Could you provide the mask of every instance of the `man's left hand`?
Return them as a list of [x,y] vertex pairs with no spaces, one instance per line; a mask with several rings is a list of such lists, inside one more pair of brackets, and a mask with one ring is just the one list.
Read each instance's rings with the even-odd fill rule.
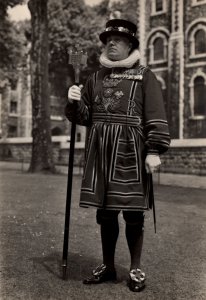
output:
[[145,166],[147,174],[148,173],[152,173],[157,170],[157,168],[161,165],[161,161],[159,155],[153,154],[148,154],[146,157],[145,162]]

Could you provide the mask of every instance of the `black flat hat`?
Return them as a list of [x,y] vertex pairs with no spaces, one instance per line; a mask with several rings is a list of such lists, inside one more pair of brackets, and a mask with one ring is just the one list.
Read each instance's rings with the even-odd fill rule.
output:
[[110,35],[115,34],[127,37],[132,44],[133,44],[133,48],[138,48],[139,44],[139,42],[137,38],[136,39],[136,34],[137,28],[135,24],[127,20],[119,19],[111,19],[106,23],[106,27],[104,31],[99,35],[99,37],[103,44],[106,44],[107,40],[107,39]]

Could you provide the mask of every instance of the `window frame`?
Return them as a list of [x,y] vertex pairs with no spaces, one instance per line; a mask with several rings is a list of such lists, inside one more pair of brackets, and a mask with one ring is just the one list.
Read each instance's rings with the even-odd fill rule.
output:
[[166,90],[167,89],[165,81],[161,76],[157,75],[156,76],[156,77],[159,82],[161,86],[162,91],[163,90]]
[[206,115],[198,115],[194,114],[195,94],[194,96],[195,89],[194,91],[195,86],[194,82],[197,77],[203,77],[204,81],[204,85],[206,86],[206,74],[199,69],[197,71],[192,77],[190,81],[189,87],[190,91],[190,108],[191,114],[190,119],[197,120],[206,119]]
[[[19,115],[18,110],[18,102],[14,100],[10,100],[9,107],[9,116],[13,116],[17,117]],[[14,112],[12,109],[12,105],[15,104],[16,106],[16,108]]]
[[194,7],[192,6],[197,6],[206,4],[206,0],[196,1],[198,0],[192,0],[191,6]]
[[[152,65],[155,64],[159,64],[167,62],[168,50],[168,41],[166,35],[158,31],[159,32],[154,33],[150,39],[148,44],[149,52],[149,56],[148,63]],[[163,40],[163,59],[158,60],[154,60],[154,41],[158,38],[162,38]]]
[[166,4],[166,0],[162,0],[162,7],[163,7],[162,11],[157,11],[156,8],[156,2],[155,0],[151,0],[151,16],[155,16],[163,14],[165,14],[167,10]]
[[189,39],[190,44],[189,51],[190,49],[189,57],[190,59],[195,58],[202,58],[206,57],[206,52],[204,53],[196,54],[195,51],[195,36],[196,32],[200,30],[204,30],[206,35],[206,25],[202,24],[201,25],[200,23],[196,25],[193,29],[190,34],[190,38]]

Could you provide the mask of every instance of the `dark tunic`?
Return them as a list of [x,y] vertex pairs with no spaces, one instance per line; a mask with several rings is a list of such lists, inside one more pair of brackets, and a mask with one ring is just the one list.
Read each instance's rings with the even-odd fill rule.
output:
[[151,176],[146,173],[145,166],[145,158],[148,153],[155,154],[160,154],[166,151],[169,146],[170,140],[161,91],[160,86],[155,76],[150,69],[139,65],[131,69],[121,68],[108,69],[104,68],[92,75],[88,80],[82,92],[82,96],[81,101],[77,101],[77,112],[75,116],[72,116],[73,104],[67,104],[66,111],[66,115],[70,121],[74,120],[79,124],[88,126],[88,131],[85,152],[85,164],[81,190],[80,205],[85,207],[92,206],[99,208],[126,210],[148,210],[152,205],[152,197],[153,197]]

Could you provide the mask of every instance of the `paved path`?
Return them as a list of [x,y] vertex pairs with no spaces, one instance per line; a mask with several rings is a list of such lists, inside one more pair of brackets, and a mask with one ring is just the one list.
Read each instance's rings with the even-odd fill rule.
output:
[[1,164],[0,179],[0,277],[1,287],[0,300],[15,300],[19,299],[44,300],[48,299],[57,300],[114,300],[136,299],[147,300],[206,300],[206,206],[205,189],[183,187],[163,185],[155,185],[157,217],[157,234],[154,235],[152,213],[147,213],[145,225],[145,239],[142,260],[142,266],[147,275],[147,288],[140,294],[135,294],[129,291],[126,285],[127,275],[129,264],[129,256],[124,235],[124,222],[120,215],[120,235],[117,246],[116,257],[116,264],[118,275],[118,284],[109,283],[98,286],[82,286],[82,278],[89,274],[91,269],[101,262],[101,248],[99,234],[99,228],[95,223],[95,211],[91,209],[79,209],[78,204],[81,176],[74,176],[73,193],[71,216],[68,272],[69,276],[67,281],[62,281],[61,262],[63,238],[65,199],[67,179],[66,175],[45,175],[29,174],[16,167],[6,164]]

